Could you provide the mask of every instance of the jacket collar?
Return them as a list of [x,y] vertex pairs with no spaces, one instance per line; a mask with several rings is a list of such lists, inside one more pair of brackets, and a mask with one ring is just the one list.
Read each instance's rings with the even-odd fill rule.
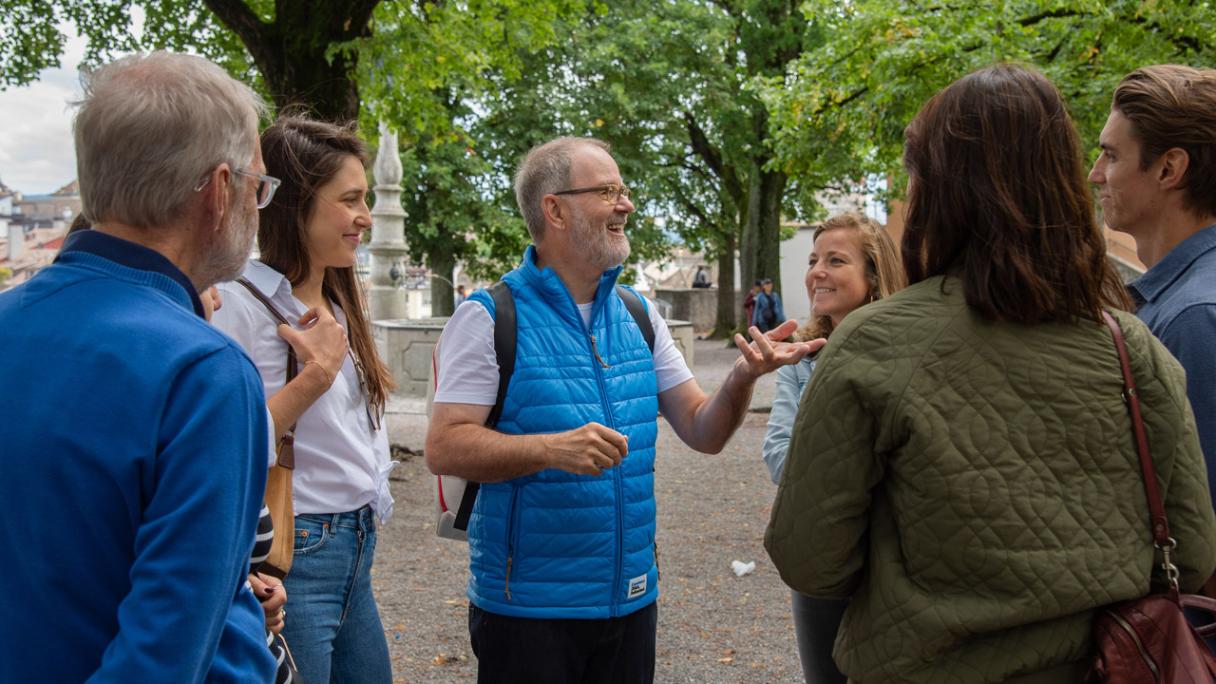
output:
[[[562,301],[569,302],[569,314],[579,317],[573,298],[565,284],[552,268],[546,267],[542,269],[537,264],[537,254],[534,245],[529,245],[519,269],[523,276],[556,308]],[[618,278],[623,269],[623,265],[604,271],[598,284],[593,306],[592,320],[594,320],[607,297],[614,289]]]

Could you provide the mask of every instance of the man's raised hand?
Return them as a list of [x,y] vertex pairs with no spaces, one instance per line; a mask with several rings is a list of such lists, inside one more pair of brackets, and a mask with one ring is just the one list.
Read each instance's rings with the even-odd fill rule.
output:
[[741,357],[736,363],[736,368],[747,375],[753,380],[782,366],[796,363],[809,354],[816,352],[826,344],[826,339],[821,338],[805,342],[784,342],[798,327],[796,320],[788,320],[763,335],[755,325],[749,328],[752,339],[750,343],[740,334],[735,335],[734,340],[741,353]]

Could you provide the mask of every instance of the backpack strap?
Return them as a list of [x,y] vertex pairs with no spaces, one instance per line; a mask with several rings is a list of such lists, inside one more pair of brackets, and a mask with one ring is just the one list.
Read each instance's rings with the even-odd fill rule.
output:
[[618,284],[616,290],[641,332],[652,354],[655,346],[655,332],[642,298],[632,289]]
[[[499,382],[495,402],[485,422],[486,427],[494,427],[500,419],[507,390],[515,366],[517,324],[513,297],[509,287],[505,281],[500,280],[487,290],[493,299],[495,307],[494,322],[494,342],[497,361],[499,368]],[[464,495],[461,499],[453,525],[454,529],[467,530],[479,489],[479,482],[467,481]]]

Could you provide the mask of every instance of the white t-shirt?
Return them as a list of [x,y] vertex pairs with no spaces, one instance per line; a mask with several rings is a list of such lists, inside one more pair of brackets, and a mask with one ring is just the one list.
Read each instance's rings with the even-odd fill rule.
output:
[[[433,401],[437,403],[454,403],[484,405],[494,405],[497,396],[499,373],[493,338],[494,322],[486,308],[478,301],[468,300],[459,306],[445,327],[436,348],[437,366],[437,385]],[[655,333],[654,362],[659,394],[693,378],[693,374],[676,346],[666,323],[653,303],[647,300],[647,311]],[[585,325],[589,325],[593,303],[577,305]]]
[[[388,475],[394,464],[389,457],[387,430],[382,419],[380,430],[373,429],[352,357],[349,354],[330,388],[300,416],[295,432],[294,451],[296,466],[293,472],[293,504],[295,514],[322,514],[352,511],[371,504],[383,524],[392,514],[392,498],[389,492]],[[278,324],[263,304],[237,282],[219,284],[223,305],[213,316],[212,323],[238,342],[254,362],[262,378],[267,398],[272,396],[285,385],[286,344],[277,334]],[[296,320],[309,309],[292,294],[290,284],[280,273],[259,261],[250,261],[243,275],[276,306],[288,320]],[[335,304],[335,318],[345,328],[345,313]]]

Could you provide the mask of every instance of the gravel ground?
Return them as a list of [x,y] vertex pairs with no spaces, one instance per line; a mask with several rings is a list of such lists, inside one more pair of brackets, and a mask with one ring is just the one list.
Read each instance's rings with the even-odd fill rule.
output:
[[[763,550],[763,535],[775,492],[759,454],[773,392],[772,375],[759,381],[752,404],[753,411],[721,454],[708,457],[685,447],[661,418],[657,470],[658,538],[662,575],[657,644],[656,682],[801,682],[789,606],[789,593]],[[476,663],[467,638],[467,546],[434,536],[432,480],[419,454],[406,457],[393,474],[396,516],[380,533],[374,579],[397,682],[475,682]],[[697,341],[695,350],[697,379],[707,392],[720,385],[738,353],[717,341]],[[388,418],[394,444],[419,453],[425,440],[425,417],[401,408]],[[755,561],[756,571],[739,579],[729,565],[734,560]]]

